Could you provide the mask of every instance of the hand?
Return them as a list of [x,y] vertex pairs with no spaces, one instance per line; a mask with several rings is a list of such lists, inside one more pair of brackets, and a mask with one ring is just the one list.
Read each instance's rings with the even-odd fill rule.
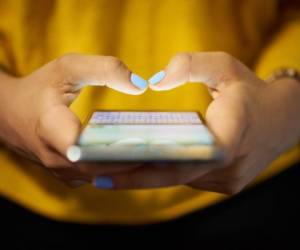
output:
[[94,166],[87,164],[76,166],[72,164],[64,157],[68,147],[74,143],[79,133],[81,125],[78,119],[67,106],[78,96],[82,87],[89,85],[105,86],[125,93],[134,95],[141,94],[145,89],[141,89],[132,84],[138,80],[139,86],[143,83],[147,83],[130,72],[124,64],[116,58],[105,56],[87,56],[74,54],[70,54],[61,57],[47,64],[31,74],[22,78],[17,78],[11,77],[0,72],[1,95],[0,100],[0,139],[11,148],[41,163],[60,179],[68,182],[76,180],[83,180],[90,181],[95,174],[111,173],[121,170],[130,169],[136,166],[114,166],[108,168],[104,166]]
[[149,86],[154,90],[159,91],[169,90],[188,82],[202,82],[207,85],[214,99],[209,106],[206,115],[206,123],[216,135],[221,143],[228,153],[228,158],[221,167],[209,165],[197,165],[193,164],[180,166],[175,164],[164,166],[146,165],[127,173],[117,174],[110,176],[115,189],[138,189],[162,187],[184,184],[200,189],[230,194],[239,192],[285,150],[296,143],[299,138],[299,99],[300,95],[299,84],[289,78],[283,83],[268,84],[256,77],[252,71],[233,57],[223,52],[213,53],[182,53],[174,57],[164,71],[159,74],[160,78],[164,76],[162,80],[157,83],[157,76],[155,84]]

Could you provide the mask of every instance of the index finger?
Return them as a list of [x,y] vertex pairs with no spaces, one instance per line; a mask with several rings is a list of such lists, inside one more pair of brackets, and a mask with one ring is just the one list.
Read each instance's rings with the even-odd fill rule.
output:
[[206,84],[210,88],[216,89],[221,87],[223,83],[226,83],[230,81],[236,81],[242,78],[247,74],[249,75],[249,70],[241,63],[236,59],[224,52],[200,52],[198,53],[180,53],[173,57],[165,70],[165,75],[162,80],[154,84],[149,85],[150,88],[157,91],[169,90],[189,82],[195,83],[200,82]]
[[94,86],[105,86],[124,93],[134,95],[141,94],[147,88],[148,82],[139,76],[131,72],[123,62],[117,58],[110,56],[87,55],[73,54],[67,54],[49,63],[52,69],[52,72],[58,73],[58,77],[63,79],[66,82],[73,85],[73,92],[78,91],[85,86],[91,85]]

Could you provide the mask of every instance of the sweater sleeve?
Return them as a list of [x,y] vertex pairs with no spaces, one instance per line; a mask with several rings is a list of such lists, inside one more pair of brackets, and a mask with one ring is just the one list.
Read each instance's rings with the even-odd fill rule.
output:
[[5,47],[2,45],[1,40],[1,36],[0,38],[0,70],[7,70],[9,67],[8,59],[5,52]]
[[256,72],[260,77],[264,79],[275,71],[279,68],[293,68],[300,71],[300,6],[300,2],[298,3],[292,3],[284,8],[282,5],[282,11],[280,11],[277,24],[275,28],[274,34],[264,48],[261,53],[256,64]]
[[[260,78],[265,79],[275,71],[281,68],[293,68],[300,72],[300,2],[294,3],[288,2],[292,4],[285,7],[279,14],[279,20],[273,35],[262,50],[255,67],[255,71]],[[276,172],[284,167],[287,167],[295,162],[300,160],[300,141],[295,147],[282,155],[272,164],[273,167],[268,169],[261,177],[266,177],[272,172]]]

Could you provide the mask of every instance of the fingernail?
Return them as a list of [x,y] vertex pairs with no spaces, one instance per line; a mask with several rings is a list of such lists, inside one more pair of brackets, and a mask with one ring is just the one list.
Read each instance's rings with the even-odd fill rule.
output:
[[148,82],[139,76],[133,73],[132,72],[131,77],[130,79],[133,84],[134,85],[139,88],[141,89],[145,89],[147,87],[148,83]]
[[155,74],[149,79],[149,83],[153,85],[154,85],[161,81],[165,76],[165,70],[164,72],[163,70]]
[[98,188],[105,189],[109,189],[113,188],[113,182],[111,178],[107,177],[96,177],[93,181],[93,185]]

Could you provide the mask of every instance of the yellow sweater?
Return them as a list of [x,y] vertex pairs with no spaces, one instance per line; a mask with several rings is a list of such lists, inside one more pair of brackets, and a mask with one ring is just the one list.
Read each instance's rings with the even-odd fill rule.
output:
[[[227,0],[109,0],[0,0],[0,64],[17,75],[26,75],[47,62],[65,53],[72,52],[91,54],[112,55],[120,58],[135,72],[146,78],[163,68],[174,54],[181,51],[210,51],[221,50],[229,52],[257,71],[260,76],[264,77],[280,66],[289,66],[300,69],[300,51],[298,41],[300,41],[300,16],[296,10],[289,14],[281,26],[275,25],[279,15],[276,0],[247,0],[243,1]],[[227,197],[224,195],[196,190],[183,186],[163,189],[135,191],[108,191],[98,190],[89,185],[76,189],[69,188],[51,176],[42,168],[20,157],[0,146],[0,194],[38,213],[57,220],[92,223],[117,223],[134,224],[154,222],[170,219],[207,207]],[[205,87],[197,84],[189,84],[171,91],[161,93],[149,91],[140,96],[128,96],[109,89],[92,87],[86,88],[71,107],[81,119],[91,108],[124,109],[194,109],[204,113],[211,99]],[[299,148],[295,148],[276,160],[256,181],[260,181],[277,173],[298,160],[300,155]],[[277,34],[270,39],[269,33],[276,27]]]

